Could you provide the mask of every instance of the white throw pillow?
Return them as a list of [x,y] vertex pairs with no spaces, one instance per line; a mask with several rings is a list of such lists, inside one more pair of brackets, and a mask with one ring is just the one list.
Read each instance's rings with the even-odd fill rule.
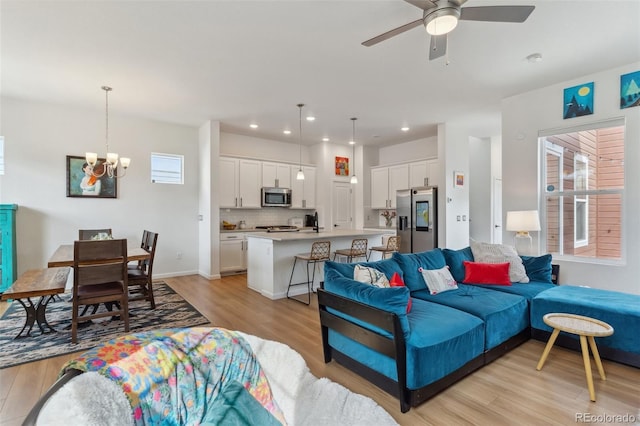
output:
[[470,245],[474,258],[474,262],[487,263],[509,263],[509,277],[512,282],[528,283],[529,279],[527,275],[522,261],[514,247],[501,244],[492,244],[471,240]]
[[354,280],[367,284],[371,284],[377,287],[384,288],[389,288],[390,286],[389,280],[387,278],[382,272],[378,270],[373,268],[367,267],[357,264],[354,268]]
[[457,283],[450,273],[448,266],[443,267],[443,268],[432,270],[421,268],[419,270],[430,292],[430,294],[435,295],[439,293],[451,290],[458,289]]

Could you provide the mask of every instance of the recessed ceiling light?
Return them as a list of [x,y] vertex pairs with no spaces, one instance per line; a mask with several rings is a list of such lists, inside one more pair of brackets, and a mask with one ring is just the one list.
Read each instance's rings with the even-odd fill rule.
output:
[[291,131],[289,130],[284,130],[283,133],[287,135],[290,135],[291,133]]
[[331,140],[327,137],[323,137],[322,140],[323,142],[327,142]]
[[306,119],[308,121],[315,121],[316,118],[313,116],[307,116]]
[[354,140],[350,140],[349,143],[351,145],[355,145],[356,142]]
[[251,126],[250,127],[253,129],[257,129],[258,127],[258,125],[253,123],[249,125]]
[[534,53],[532,54],[527,56],[526,59],[531,63],[537,63],[542,61],[542,55],[539,53]]
[[410,130],[410,128],[405,126],[406,127],[402,127],[401,130],[401,131],[406,132]]

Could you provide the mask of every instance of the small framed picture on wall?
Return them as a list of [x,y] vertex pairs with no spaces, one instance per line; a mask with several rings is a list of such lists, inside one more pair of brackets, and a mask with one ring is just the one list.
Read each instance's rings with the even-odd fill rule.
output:
[[465,176],[463,172],[458,171],[454,171],[453,184],[454,188],[460,188],[464,187],[465,181]]
[[336,156],[335,159],[335,175],[338,176],[349,176],[349,158],[347,157],[342,157]]

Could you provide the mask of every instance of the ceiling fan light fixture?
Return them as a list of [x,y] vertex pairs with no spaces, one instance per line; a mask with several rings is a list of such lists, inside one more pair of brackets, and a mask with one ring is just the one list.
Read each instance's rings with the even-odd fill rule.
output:
[[460,15],[460,10],[456,8],[440,8],[428,14],[424,17],[424,22],[427,33],[433,36],[443,35],[449,33],[457,26]]

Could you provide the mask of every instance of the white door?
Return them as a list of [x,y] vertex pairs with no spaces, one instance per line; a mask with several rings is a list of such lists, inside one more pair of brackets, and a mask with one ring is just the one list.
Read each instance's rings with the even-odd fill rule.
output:
[[353,223],[351,215],[351,184],[343,182],[334,182],[333,186],[332,215],[333,222],[330,225],[335,229],[351,229]]
[[493,241],[491,241],[495,244],[501,244],[503,231],[502,224],[502,179],[496,178],[493,182]]

